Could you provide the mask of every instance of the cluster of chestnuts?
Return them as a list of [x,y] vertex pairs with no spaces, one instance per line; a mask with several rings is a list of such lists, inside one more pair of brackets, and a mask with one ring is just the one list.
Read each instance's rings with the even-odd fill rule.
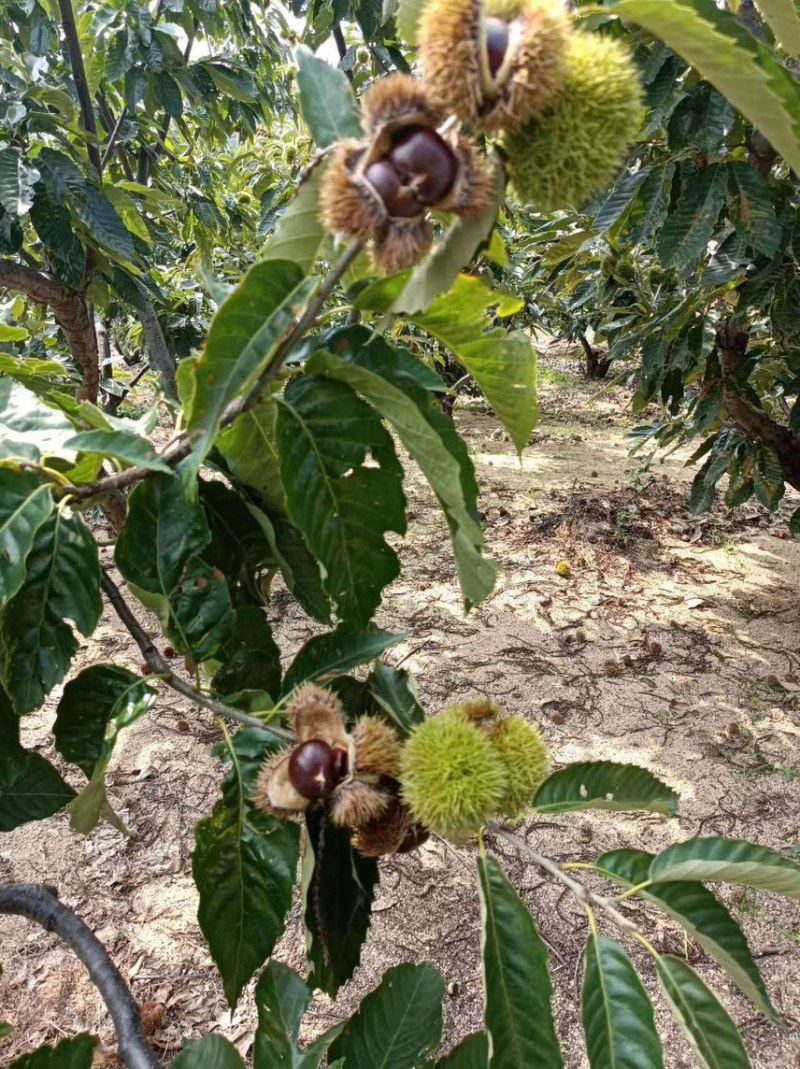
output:
[[486,136],[493,137],[517,197],[544,212],[577,205],[610,183],[642,121],[641,91],[632,59],[623,45],[612,38],[575,31],[560,0],[428,0],[418,26],[422,78],[394,74],[373,83],[362,100],[363,139],[338,142],[323,182],[320,214],[329,231],[371,241],[375,265],[391,273],[415,264],[434,240],[430,213],[451,213],[464,218],[484,213],[493,202],[497,181],[484,149]]
[[313,805],[324,805],[333,823],[350,829],[354,846],[365,856],[382,856],[409,851],[421,845],[433,831],[460,841],[470,837],[492,816],[518,817],[525,812],[548,769],[547,751],[537,730],[520,716],[506,717],[486,698],[457,705],[418,725],[404,741],[389,723],[376,716],[362,716],[348,732],[340,699],[323,688],[307,685],[297,691],[287,707],[287,717],[298,739],[293,747],[268,757],[257,778],[254,803],[266,812],[284,819],[304,812]]

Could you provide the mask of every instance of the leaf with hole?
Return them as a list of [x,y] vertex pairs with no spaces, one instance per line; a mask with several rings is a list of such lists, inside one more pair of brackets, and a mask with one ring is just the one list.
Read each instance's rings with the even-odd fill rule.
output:
[[650,772],[638,766],[605,761],[572,764],[552,774],[540,786],[533,801],[535,811],[555,813],[594,808],[627,811],[645,811],[672,815],[678,811],[678,797],[675,792]]

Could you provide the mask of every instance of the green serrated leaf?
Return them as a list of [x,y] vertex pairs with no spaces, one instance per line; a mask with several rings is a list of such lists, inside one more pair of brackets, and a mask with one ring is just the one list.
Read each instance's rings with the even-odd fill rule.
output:
[[283,515],[276,513],[267,514],[254,506],[248,506],[252,514],[260,524],[276,559],[286,586],[306,613],[320,623],[329,624],[331,617],[330,601],[322,586],[322,578],[318,563],[309,551],[302,533]]
[[664,267],[686,267],[704,254],[714,232],[725,199],[726,171],[722,165],[712,164],[699,171],[682,192],[677,209],[669,214],[659,233],[658,250],[660,261]]
[[491,1035],[492,1069],[563,1069],[563,1060],[554,1026],[551,1007],[552,987],[547,964],[548,955],[532,917],[494,859],[482,855],[478,860],[479,884],[481,907],[486,1030]]
[[[406,533],[405,500],[402,488],[403,474],[391,438],[375,412],[346,385],[315,375],[305,375],[288,386],[279,404],[276,435],[289,514],[324,569],[323,586],[336,605],[342,621],[366,627],[380,602],[381,590],[399,574],[398,556],[385,540],[386,532]],[[369,453],[370,466],[365,465]]]
[[242,691],[265,691],[275,700],[280,692],[281,671],[280,652],[275,641],[263,607],[256,605],[241,605],[236,609],[234,632],[216,657],[223,662],[212,679],[215,692],[223,696]]
[[254,1069],[317,1069],[321,1057],[341,1029],[338,1027],[324,1035],[303,1053],[299,1048],[298,1039],[301,1020],[311,1000],[311,992],[302,979],[289,967],[273,960],[262,973],[256,988],[255,997],[258,1014],[258,1024],[254,1045]]
[[216,443],[235,479],[257,491],[268,508],[285,512],[285,501],[275,431],[277,408],[274,398],[267,398],[241,415],[228,427],[222,430]]
[[267,241],[263,251],[263,259],[291,261],[297,264],[306,275],[314,265],[325,231],[319,219],[319,195],[323,172],[323,167],[317,167],[301,185],[294,199],[280,216],[275,229]]
[[267,366],[273,349],[291,320],[293,304],[301,297],[298,289],[303,281],[303,273],[297,264],[282,260],[270,260],[253,267],[219,309],[212,323],[203,353],[194,366],[189,396],[181,393],[187,420],[186,430],[193,436],[193,452],[182,467],[188,482],[198,469],[215,438],[225,406],[234,398],[246,394]]
[[590,1065],[594,1069],[663,1069],[663,1052],[656,1028],[650,1000],[624,948],[615,940],[593,933],[587,941],[582,994],[582,1019]]
[[323,683],[359,665],[375,659],[388,648],[402,639],[402,635],[376,629],[356,631],[342,624],[337,630],[311,638],[301,649],[295,657],[286,674],[283,685],[283,695],[288,694],[303,682]]
[[656,971],[671,1009],[701,1062],[708,1069],[751,1069],[751,1064],[735,1024],[714,994],[692,968],[683,960],[670,955],[656,957]]
[[490,1064],[490,1051],[489,1038],[487,1032],[479,1032],[467,1037],[448,1055],[436,1062],[433,1069],[487,1069]]
[[52,513],[53,501],[49,487],[41,482],[34,473],[0,468],[0,607],[18,591],[24,581],[26,569],[25,562],[34,542],[35,534]]
[[659,0],[619,0],[607,10],[622,19],[639,24],[659,38],[691,64],[758,128],[795,171],[800,174],[800,87],[792,75],[773,58],[764,44],[752,37],[731,12],[720,8],[709,0],[673,0],[669,4]]
[[702,883],[692,881],[649,883],[649,873],[653,855],[633,849],[624,849],[603,854],[596,862],[597,870],[629,887],[640,887],[639,896],[664,911],[680,925],[730,977],[745,995],[768,1017],[774,1018],[774,1012],[764,982],[741,927],[730,913]]
[[730,215],[738,234],[757,251],[771,257],[777,253],[782,239],[782,226],[776,215],[774,199],[767,178],[754,167],[746,163],[734,161],[727,165]]
[[198,558],[189,558],[174,589],[170,592],[168,613],[162,620],[167,635],[177,649],[198,664],[215,655],[231,635],[234,625],[234,619],[229,586],[225,576],[217,569]]
[[212,814],[198,823],[195,830],[195,849],[192,856],[192,870],[200,897],[198,920],[222,979],[226,997],[231,1007],[235,1005],[244,986],[269,955],[284,929],[284,918],[290,906],[299,851],[299,825],[269,817],[249,805],[250,782],[236,745],[229,748],[234,768],[223,784],[223,797],[215,806]]
[[332,352],[315,354],[309,364],[310,371],[319,371],[345,382],[365,397],[393,426],[407,450],[420,466],[442,506],[450,528],[457,567],[464,597],[468,607],[483,600],[492,591],[495,575],[494,566],[481,556],[483,537],[477,521],[477,485],[469,456],[451,421],[435,406],[428,392],[417,385],[413,377],[418,362],[405,351],[391,348],[381,337],[374,337],[364,327],[336,333],[329,341]]
[[51,514],[37,531],[27,559],[25,580],[14,597],[7,602],[0,615],[0,678],[19,715],[38,708],[49,692],[65,675],[78,645],[68,618],[85,637],[92,633],[101,615],[100,576],[97,546],[83,519],[65,507]]
[[345,138],[359,138],[363,135],[353,94],[344,72],[332,66],[301,45],[297,50],[298,73],[297,77],[302,115],[317,145],[324,148],[336,141]]
[[755,496],[764,506],[772,510],[777,508],[785,492],[785,487],[783,470],[779,456],[773,447],[762,443],[759,447],[753,472],[753,481]]
[[137,202],[127,191],[118,186],[105,184],[102,191],[104,196],[111,202],[121,219],[126,229],[147,244],[152,244],[153,238],[147,225]]
[[416,696],[411,678],[404,670],[391,667],[379,662],[372,671],[366,682],[371,696],[402,737],[406,736],[413,730],[414,726],[425,719],[425,713]]
[[[87,1034],[82,1034],[72,1038],[63,1040],[54,1046],[44,1045],[14,1061],[6,1069],[91,1069],[97,1042],[96,1038]],[[209,1065],[203,1069],[212,1069]]]
[[169,465],[159,458],[154,448],[146,438],[128,431],[117,431],[97,429],[77,433],[65,443],[65,447],[74,449],[80,452],[96,454],[116,459],[127,465],[138,466],[172,475],[172,470]]
[[657,854],[651,865],[649,878],[654,881],[719,881],[757,888],[800,900],[800,864],[787,858],[768,848],[740,840],[730,840],[717,837],[699,837],[669,847]]
[[586,809],[646,811],[672,815],[678,811],[678,795],[649,771],[637,766],[605,761],[572,764],[552,774],[539,788],[533,801],[533,808],[539,812],[563,812]]
[[[359,963],[370,922],[372,904],[379,875],[377,860],[363,857],[352,847],[350,830],[333,824],[319,808],[306,811],[307,834],[302,870],[302,893],[311,984],[334,998],[340,987],[350,979]],[[335,1059],[346,1052],[331,1050],[331,1058]]]
[[211,1035],[200,1040],[187,1044],[171,1063],[172,1069],[245,1069],[245,1065],[235,1047],[224,1037],[217,1035]]
[[757,0],[757,5],[773,32],[779,45],[791,56],[800,56],[800,13],[795,0]]
[[3,147],[0,151],[0,206],[11,216],[23,216],[29,211],[34,199],[34,188],[40,176],[37,170],[27,165],[19,150],[13,147]]
[[65,448],[64,444],[74,433],[74,428],[63,412],[42,402],[33,391],[5,376],[0,376],[0,458],[17,457],[33,461],[39,461],[43,454],[60,455],[73,462],[75,458],[75,452]]
[[4,323],[0,323],[0,342],[5,343],[9,342],[13,343],[26,340],[29,336],[29,332],[25,328],[14,326]]
[[330,1050],[331,1058],[344,1057],[346,1065],[368,1066],[372,1069],[409,1069],[439,1045],[443,1028],[441,1003],[444,993],[444,980],[432,965],[402,964],[387,970],[378,988],[365,997],[355,1015],[351,1018],[342,1034],[334,1042]]
[[111,201],[104,193],[92,186],[86,185],[82,198],[73,200],[73,209],[93,241],[115,257],[128,262],[134,259],[134,247],[131,235]]

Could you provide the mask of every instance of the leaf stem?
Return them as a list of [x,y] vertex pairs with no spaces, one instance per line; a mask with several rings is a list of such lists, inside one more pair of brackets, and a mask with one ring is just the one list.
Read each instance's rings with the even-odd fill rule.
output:
[[173,672],[131,611],[124,599],[120,590],[105,568],[101,568],[102,587],[109,601],[123,624],[137,643],[149,669],[169,686],[189,699],[197,705],[208,709],[218,716],[236,721],[248,727],[257,727],[284,741],[295,742],[294,734],[280,727],[270,725],[256,717],[248,715],[233,707],[209,697],[187,683]]
[[487,830],[515,846],[520,853],[527,857],[537,866],[552,876],[567,887],[581,904],[603,911],[620,929],[629,934],[639,933],[637,925],[617,909],[613,900],[595,893],[571,878],[557,863],[535,851],[523,838],[508,831],[500,825],[490,824]]
[[653,881],[648,880],[631,887],[627,890],[614,898],[614,900],[618,903],[622,902],[631,897],[637,894],[651,885]]

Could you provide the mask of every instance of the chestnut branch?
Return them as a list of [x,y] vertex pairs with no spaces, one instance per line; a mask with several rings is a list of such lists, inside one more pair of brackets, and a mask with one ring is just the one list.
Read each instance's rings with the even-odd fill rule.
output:
[[638,934],[638,928],[636,924],[617,909],[612,900],[590,890],[563,871],[557,863],[537,852],[521,837],[496,824],[490,824],[486,830],[515,846],[518,851],[529,859],[538,867],[567,887],[581,904],[603,911],[623,932],[629,934]]
[[102,944],[82,920],[70,909],[61,903],[53,889],[43,884],[0,884],[0,913],[24,916],[58,935],[86,966],[92,981],[98,989],[112,1017],[116,1031],[120,1058],[130,1069],[157,1069],[159,1063],[143,1032],[140,1010],[128,986]]
[[[220,419],[220,427],[226,427],[235,421],[238,416],[255,406],[261,398],[269,384],[279,377],[286,359],[316,321],[317,316],[339,282],[363,248],[363,242],[358,240],[351,243],[337,262],[320,282],[301,314],[288,329],[277,346],[267,367],[247,395],[233,400],[225,408]],[[133,485],[153,475],[154,470],[138,467],[132,467],[91,484],[63,486],[62,491],[75,498],[85,500]],[[172,468],[192,452],[191,434],[184,432],[170,442],[158,456]]]
[[233,707],[209,697],[187,683],[173,672],[126,603],[120,590],[105,568],[101,568],[101,579],[103,590],[122,623],[137,643],[149,669],[170,687],[196,704],[209,710],[218,716],[239,722],[247,727],[257,727],[287,742],[296,741],[293,733],[242,712]]

